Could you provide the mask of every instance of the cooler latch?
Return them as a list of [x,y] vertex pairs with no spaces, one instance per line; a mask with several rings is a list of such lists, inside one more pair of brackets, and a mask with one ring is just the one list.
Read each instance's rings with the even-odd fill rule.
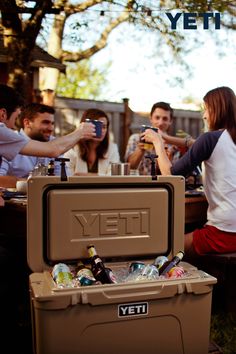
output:
[[66,165],[65,162],[69,162],[71,160],[67,158],[56,158],[55,161],[57,161],[61,162],[61,181],[66,181],[68,180],[65,166]]

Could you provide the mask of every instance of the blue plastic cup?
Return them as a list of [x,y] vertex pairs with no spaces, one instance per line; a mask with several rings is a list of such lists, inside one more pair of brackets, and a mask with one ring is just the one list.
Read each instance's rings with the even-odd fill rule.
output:
[[86,119],[86,122],[90,122],[95,125],[96,138],[101,138],[102,134],[102,132],[103,122],[98,120]]

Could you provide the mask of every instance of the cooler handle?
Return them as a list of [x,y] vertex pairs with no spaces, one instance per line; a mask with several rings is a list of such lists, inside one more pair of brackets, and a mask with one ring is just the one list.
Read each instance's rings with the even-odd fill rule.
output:
[[109,290],[107,286],[105,289],[100,287],[96,289],[83,290],[79,293],[73,294],[71,299],[72,301],[71,305],[75,305],[79,303],[85,304],[98,305],[106,304],[119,303],[122,301],[129,302],[143,300],[151,300],[165,298],[170,298],[178,294],[182,294],[185,288],[182,283],[177,284],[173,284],[149,285],[142,283],[142,285],[136,286],[138,285],[129,286],[126,284],[121,287],[117,288],[117,285],[113,286],[112,284]]

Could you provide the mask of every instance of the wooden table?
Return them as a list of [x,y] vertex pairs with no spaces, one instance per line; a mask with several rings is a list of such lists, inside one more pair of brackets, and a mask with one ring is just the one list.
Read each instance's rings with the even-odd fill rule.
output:
[[16,237],[22,237],[26,238],[27,230],[27,216],[26,214],[27,204],[26,200],[16,200],[13,199],[5,201],[5,205],[4,207],[0,207],[0,233],[1,233]]

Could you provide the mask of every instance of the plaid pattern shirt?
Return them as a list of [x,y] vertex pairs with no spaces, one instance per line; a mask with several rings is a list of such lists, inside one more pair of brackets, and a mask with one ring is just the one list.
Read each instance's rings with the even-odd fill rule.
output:
[[[151,175],[151,160],[145,157],[151,154],[156,154],[155,150],[153,148],[152,150],[148,150],[144,155],[142,159],[139,164],[138,169],[140,175]],[[124,159],[127,162],[129,156],[135,151],[140,140],[140,135],[139,133],[135,133],[130,136],[127,145]],[[173,164],[180,156],[180,152],[175,146],[171,145],[167,145],[167,153],[169,152],[172,156],[171,160]],[[160,172],[157,165],[157,174],[160,174]]]

